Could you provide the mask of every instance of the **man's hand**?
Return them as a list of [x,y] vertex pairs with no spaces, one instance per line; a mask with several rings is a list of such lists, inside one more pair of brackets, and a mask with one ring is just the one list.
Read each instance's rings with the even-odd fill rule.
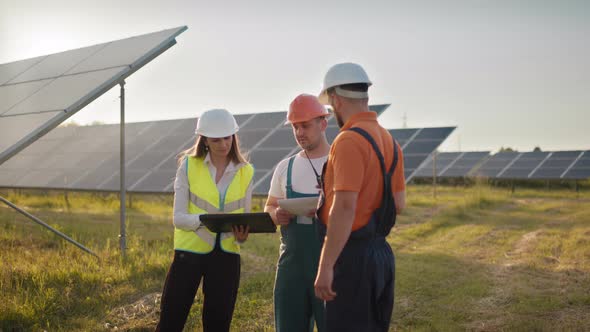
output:
[[311,218],[315,217],[316,213],[317,213],[317,209],[312,209],[311,211],[310,209],[306,215],[307,217]]
[[293,217],[294,217],[294,215],[283,209],[281,207],[277,207],[275,211],[275,218],[273,218],[273,219],[277,225],[288,225]]
[[325,266],[320,266],[314,285],[315,289],[315,295],[320,299],[326,301],[331,301],[336,297],[336,293],[332,290],[333,276],[333,268]]
[[269,195],[266,202],[264,210],[265,212],[269,213],[275,225],[287,225],[291,222],[289,221],[295,216],[290,213],[279,207],[278,200],[282,198]]

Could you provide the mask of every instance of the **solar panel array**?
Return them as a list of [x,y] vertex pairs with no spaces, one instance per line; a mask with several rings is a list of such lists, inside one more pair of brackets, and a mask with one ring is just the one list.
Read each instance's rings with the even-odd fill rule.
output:
[[[40,188],[109,191],[117,191],[119,187],[119,124],[72,127],[59,127],[32,144],[0,166],[0,187],[21,188]],[[197,118],[136,123],[126,124],[126,189],[132,192],[143,192],[164,193],[173,191],[173,182],[177,167],[176,159],[179,152],[192,146],[195,142],[194,129]],[[255,166],[254,192],[258,194],[267,194],[269,187],[273,169],[278,162],[298,151],[291,129],[283,125],[287,112],[273,112],[271,113],[245,114],[235,115],[240,128],[239,135],[242,149],[249,152],[249,158]],[[329,125],[330,141],[336,135],[338,128],[334,120],[330,118]],[[378,113],[384,111],[389,105],[374,105],[370,108]]]
[[485,151],[486,152],[450,152],[436,153],[436,165],[435,164],[433,158],[434,154],[429,157],[416,172],[415,177],[432,177],[433,173],[433,168],[436,166],[436,173],[437,177],[447,178],[465,177],[469,176],[476,167],[482,163],[485,159],[489,157],[489,152]]
[[389,130],[392,135],[398,142],[402,148],[404,156],[404,164],[406,181],[410,181],[415,175],[418,169],[426,159],[430,156],[433,151],[437,149],[448,136],[454,131],[456,127],[436,127],[432,128],[406,129],[395,129]]
[[586,150],[581,154],[577,157],[575,163],[569,167],[567,171],[563,174],[562,178],[567,179],[583,179],[590,178],[590,150]]
[[505,179],[542,179],[546,180],[555,179],[583,179],[590,178],[590,151],[556,151],[554,152],[500,152],[490,157],[475,173],[475,175],[492,178]]
[[0,164],[1,164],[62,122],[176,43],[175,38],[188,28],[180,27],[149,34],[30,59],[0,65]]

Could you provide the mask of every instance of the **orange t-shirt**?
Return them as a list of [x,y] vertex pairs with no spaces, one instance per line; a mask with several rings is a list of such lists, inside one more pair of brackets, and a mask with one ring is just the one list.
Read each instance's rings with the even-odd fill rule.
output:
[[[363,128],[375,141],[384,157],[386,170],[390,169],[393,159],[393,148],[391,134],[377,123],[377,113],[370,111],[353,114],[343,127],[331,146],[324,179],[325,201],[320,217],[323,223],[327,224],[330,210],[333,204],[335,191],[350,191],[359,193],[357,201],[355,217],[352,227],[353,232],[367,224],[374,210],[380,206],[383,193],[383,178],[380,163],[376,153],[367,139],[355,132],[345,130],[354,127]],[[394,193],[405,191],[405,182],[402,150],[396,142],[398,153],[398,161],[392,177],[392,187]]]

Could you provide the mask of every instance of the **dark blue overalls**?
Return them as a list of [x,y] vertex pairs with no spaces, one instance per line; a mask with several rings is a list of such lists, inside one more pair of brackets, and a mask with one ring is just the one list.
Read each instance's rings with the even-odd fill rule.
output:
[[[326,323],[327,331],[388,331],[393,308],[395,272],[395,260],[391,247],[386,241],[386,237],[395,223],[396,215],[396,209],[392,191],[391,180],[397,163],[398,153],[394,139],[394,159],[388,172],[386,168],[384,158],[373,138],[361,128],[356,127],[348,129],[358,133],[367,139],[372,146],[379,159],[384,180],[383,187],[383,197],[380,207],[374,211],[368,223],[361,228],[352,232],[334,266],[334,276],[332,288],[337,295],[334,300],[326,302]],[[327,229],[323,222],[317,222],[319,235],[322,243]],[[322,188],[323,188],[326,165],[322,173]],[[323,189],[319,210],[323,208]]]
[[[317,227],[313,223],[305,224],[299,222],[300,218],[294,217],[288,225],[280,227],[281,235],[280,255],[278,265],[274,293],[275,327],[278,332],[292,331],[296,332],[313,331],[313,316],[319,332],[325,331],[323,302],[314,296],[314,283],[317,272],[321,247],[317,231]],[[292,189],[292,169],[295,156],[289,159],[287,174],[286,198],[318,197],[318,194],[306,194],[297,192]]]

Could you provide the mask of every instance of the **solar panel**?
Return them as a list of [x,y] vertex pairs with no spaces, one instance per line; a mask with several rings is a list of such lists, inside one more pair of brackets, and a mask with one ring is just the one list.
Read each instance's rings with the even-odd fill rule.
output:
[[434,140],[440,141],[445,139],[454,131],[455,127],[442,127],[438,128],[424,128],[420,130],[414,139],[415,141]]
[[42,136],[89,103],[175,44],[175,38],[187,28],[185,26],[158,32],[36,58],[0,65],[0,165],[4,162]]
[[0,89],[0,99],[2,102],[0,105],[0,114],[4,114],[21,101],[25,99],[33,94],[43,87],[43,86],[47,84],[52,80],[41,80],[43,81],[28,82],[23,84],[13,85],[7,85]]
[[459,158],[452,163],[449,167],[440,174],[441,177],[466,177],[470,175],[475,169],[489,157],[489,151],[483,152],[465,152],[461,154]]
[[72,182],[82,177],[86,172],[85,168],[76,168],[72,169],[68,169],[67,171],[61,170],[60,169],[59,174],[49,181],[45,186],[45,188],[68,189],[72,187]]
[[244,125],[241,129],[245,130],[258,129],[273,129],[283,124],[286,120],[286,112],[273,112],[269,113],[259,113],[255,114],[253,118]]
[[240,146],[244,151],[249,151],[268,134],[268,129],[259,129],[257,130],[239,130],[238,135],[240,142]]
[[293,130],[289,127],[284,127],[286,128],[281,128],[272,134],[257,147],[261,149],[268,148],[274,148],[272,147],[280,148],[284,147],[292,149],[296,147],[296,142],[293,135]]
[[568,179],[585,179],[590,178],[590,150],[588,150],[583,152],[577,159],[575,163],[567,170],[563,176],[563,178]]
[[58,116],[58,112],[46,112],[48,113],[31,114],[24,116],[4,117],[0,116],[0,165],[10,157],[15,154],[17,149],[21,147],[18,143],[27,141],[27,137],[26,133],[30,133],[34,132],[43,124]]
[[477,169],[476,174],[478,176],[495,178],[499,174],[515,160],[521,153],[515,152],[501,152],[491,156],[488,160],[487,160]]
[[176,136],[177,135],[186,136],[187,138],[194,137],[196,138],[195,131],[198,118],[189,118],[187,119],[174,120],[180,123],[179,124],[176,128],[175,131]]
[[150,153],[145,153],[140,155],[135,159],[126,165],[131,169],[142,170],[149,170],[155,168],[161,164],[171,153],[170,151],[150,151]]
[[[145,174],[145,170],[136,170],[130,169],[125,171],[125,188],[129,189],[133,185],[139,181]],[[113,176],[109,177],[106,181],[102,182],[98,187],[99,190],[108,191],[118,191],[120,187],[120,174],[118,173]]]
[[38,188],[42,188],[46,187],[49,182],[54,178],[60,175],[61,172],[57,171],[39,170],[34,170],[29,172],[24,176],[17,180],[15,184],[16,186],[21,187]]
[[75,180],[69,184],[68,188],[75,189],[96,190],[100,190],[99,186],[104,182],[108,180],[114,173],[118,171],[119,167],[118,158],[112,159],[99,164],[96,168],[90,170],[81,177]]
[[398,142],[403,141],[401,140],[407,141],[413,137],[419,129],[409,128],[405,128],[403,129],[395,129],[389,130],[392,135]]
[[339,129],[340,130],[337,126],[328,126],[326,129],[326,137],[329,143],[331,144],[339,133]]
[[382,114],[388,107],[389,109],[390,104],[379,104],[375,105],[371,105],[369,106],[369,110],[376,112],[378,116]]
[[42,56],[33,58],[0,65],[0,85],[3,85],[16,77],[20,74],[24,72],[29,68],[33,66],[37,63],[44,59],[47,56]]
[[255,169],[260,170],[269,170],[274,168],[278,162],[287,157],[294,148],[290,147],[288,148],[272,148],[261,150],[263,149],[254,150],[250,155],[250,161],[254,164]]
[[583,155],[584,151],[558,151],[556,152],[552,152],[548,157],[529,177],[533,179],[560,179],[566,174]]
[[414,176],[419,177],[432,177],[434,168],[436,166],[436,173],[439,177],[441,173],[458,158],[463,154],[459,152],[448,152],[446,153],[436,153],[436,163],[435,165],[434,158],[434,154],[431,154],[426,160],[416,171]]
[[157,168],[157,170],[162,171],[171,171],[175,173],[178,167],[178,163],[176,154],[174,156],[166,158]]
[[[241,126],[247,121],[254,117],[255,114],[239,114],[234,116],[239,126]],[[241,127],[240,130],[242,129]],[[196,122],[195,123],[196,125]]]
[[3,168],[5,169],[0,169],[0,180],[1,186],[6,187],[14,187],[16,183],[17,179],[21,178],[23,172],[25,171],[21,170],[11,169]]
[[392,135],[402,147],[404,156],[404,165],[406,181],[410,181],[420,166],[454,130],[457,127],[435,127],[433,128],[407,129],[401,129],[389,130]]
[[431,140],[421,141],[413,140],[406,144],[404,148],[404,152],[408,154],[419,154],[427,156],[439,146],[442,142],[442,140]]
[[528,178],[531,173],[549,156],[549,152],[528,152],[519,154],[517,158],[506,168],[496,175],[500,178],[515,179],[523,179]]
[[256,170],[253,181],[254,185],[253,189],[253,193],[263,195],[267,195],[270,188],[270,184],[272,179],[272,170]]
[[131,191],[138,192],[151,192],[155,193],[172,192],[173,190],[173,184],[176,174],[176,170],[155,170],[146,178],[130,188]]
[[2,116],[18,115],[25,114],[32,114],[44,112],[58,111],[62,112],[72,105],[75,101],[83,100],[98,86],[113,79],[113,77],[121,77],[128,70],[124,67],[115,67],[117,68],[108,69],[68,76],[62,76],[50,82],[34,94],[10,108]]
[[488,159],[474,172],[473,175],[495,178],[510,179],[580,179],[587,178],[590,170],[590,167],[585,166],[585,151],[556,151],[554,152],[526,152],[522,153],[514,152],[501,152],[493,155]]
[[166,152],[169,154],[173,152],[180,152],[185,145],[189,146],[195,144],[191,136],[192,135],[177,135],[178,130],[174,130],[173,134],[168,136],[164,136],[158,141],[147,151],[143,154],[148,154],[152,152],[162,152],[160,151]]
[[[100,45],[96,45],[73,50],[66,52],[49,55],[32,65],[25,71],[11,80],[10,83],[20,83],[30,81],[36,81],[48,78],[57,77],[61,76],[80,63],[101,49],[105,44]],[[107,67],[101,67],[100,70]]]

